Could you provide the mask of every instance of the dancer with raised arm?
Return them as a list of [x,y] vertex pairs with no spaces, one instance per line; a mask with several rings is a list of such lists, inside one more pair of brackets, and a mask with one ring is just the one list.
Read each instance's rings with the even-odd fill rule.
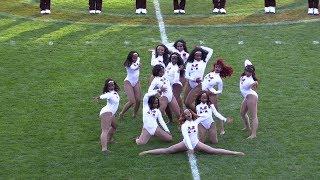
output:
[[103,94],[94,98],[94,99],[99,100],[107,100],[107,105],[101,109],[100,113],[101,125],[101,133],[100,138],[102,151],[105,155],[106,154],[110,152],[107,145],[112,141],[113,134],[115,133],[116,129],[115,114],[118,108],[120,99],[118,93],[120,89],[116,82],[114,81],[110,78],[108,78],[105,82],[105,84],[103,90]]
[[[241,93],[243,97],[244,98],[242,102],[240,111],[244,124],[245,128],[243,129],[248,131],[250,135],[247,139],[251,139],[256,138],[257,134],[258,124],[258,119],[257,115],[258,111],[257,109],[258,103],[258,95],[256,91],[258,84],[258,80],[256,76],[255,69],[253,65],[249,60],[245,60],[245,68],[240,78],[240,82],[239,84]],[[251,113],[252,119],[252,126],[249,120],[248,112]]]
[[172,136],[166,124],[163,119],[161,112],[159,109],[160,104],[158,96],[162,93],[166,92],[166,88],[165,87],[161,87],[161,88],[157,90],[153,90],[146,93],[143,99],[143,127],[140,136],[135,140],[137,145],[142,145],[147,143],[152,136],[155,136],[159,138],[164,141],[169,142],[172,140]]

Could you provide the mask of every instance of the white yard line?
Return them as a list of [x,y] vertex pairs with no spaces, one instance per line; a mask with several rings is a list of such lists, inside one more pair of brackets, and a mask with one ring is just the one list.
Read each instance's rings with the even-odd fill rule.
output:
[[[168,44],[168,38],[166,33],[165,26],[161,12],[160,6],[159,4],[159,0],[154,0],[153,3],[154,3],[155,11],[158,22],[161,39],[162,43],[164,44]],[[194,180],[200,180],[200,177],[198,168],[197,164],[197,160],[194,154],[189,154],[188,152],[188,157],[191,170],[192,174]]]
[[161,40],[163,44],[168,44],[168,38],[166,34],[165,26],[161,12],[159,1],[160,0],[154,0],[153,2],[155,10],[156,16],[158,21],[159,31],[160,29]]
[[200,180],[200,176],[197,164],[197,160],[194,154],[190,154],[188,153],[189,162],[192,174],[194,180]]

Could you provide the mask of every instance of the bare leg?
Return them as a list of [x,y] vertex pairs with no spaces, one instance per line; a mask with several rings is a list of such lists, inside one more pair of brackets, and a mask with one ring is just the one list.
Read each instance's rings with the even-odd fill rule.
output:
[[232,151],[223,149],[213,148],[201,142],[198,142],[198,143],[195,148],[197,150],[199,150],[205,152],[209,154],[222,155],[246,155],[242,152]]
[[132,86],[129,81],[125,81],[124,84],[124,89],[127,95],[128,99],[128,101],[123,108],[123,109],[120,113],[119,115],[121,119],[122,118],[123,118],[124,113],[132,106],[136,106],[136,100],[134,92],[134,88]]
[[218,143],[217,132],[215,123],[211,123],[211,126],[209,130],[209,138],[212,144],[217,144]]
[[199,122],[198,129],[198,135],[199,139],[201,142],[205,142],[206,138],[206,133],[207,131],[204,126],[200,123]]
[[139,145],[143,145],[147,143],[151,137],[151,136],[147,130],[143,128],[141,132],[141,136],[140,134],[139,138],[136,139],[136,144]]
[[[180,84],[173,84],[173,92],[174,96],[176,99],[180,108],[180,110],[182,110],[183,106],[182,100],[180,96],[182,91],[182,87],[183,88]],[[181,113],[183,112],[179,112]]]
[[191,88],[188,81],[186,81],[185,85],[184,94],[184,98],[183,96],[184,100],[184,104],[186,104],[186,99],[188,95],[191,90]]
[[172,100],[172,101],[168,103],[168,105],[171,110],[178,119],[180,115],[180,113],[181,111],[178,103],[175,97],[173,95]]
[[182,142],[181,141],[180,143],[173,145],[167,148],[163,148],[151,150],[141,152],[139,155],[152,154],[158,155],[161,154],[171,154],[183,151],[186,151],[187,149],[184,143]]
[[112,117],[111,126],[108,133],[108,143],[114,142],[113,141],[113,136],[116,131],[117,127],[116,125],[116,121],[114,120],[116,120],[114,116]]
[[248,108],[252,115],[252,128],[251,135],[247,138],[250,139],[256,138],[256,134],[258,127],[258,123],[257,110],[257,106],[258,98],[256,96],[252,95],[248,95],[247,98],[247,104]]
[[135,85],[133,91],[134,89],[135,100],[136,104],[135,102],[133,117],[135,118],[138,112],[140,106],[141,98],[141,88],[140,81]]
[[100,139],[102,150],[103,151],[107,151],[108,135],[109,131],[111,127],[111,124],[113,116],[111,112],[105,112],[107,113],[104,113],[100,116],[101,120],[101,132]]
[[168,142],[172,141],[172,135],[169,133],[165,131],[158,126],[156,130],[154,135],[158,137],[160,139],[164,141]]
[[[218,96],[214,94],[211,94],[209,97],[209,99],[214,105],[217,111],[219,111],[218,102]],[[225,134],[224,123],[224,122],[219,119],[218,121],[217,119],[218,124],[218,128],[220,125],[220,135],[224,135]]]
[[196,98],[196,97],[201,90],[201,85],[199,85],[197,86],[189,92],[189,93],[186,99],[185,103],[187,108],[191,109],[192,111],[196,112],[195,105],[194,107],[194,102]]
[[242,119],[244,124],[244,129],[242,130],[246,130],[251,133],[250,123],[249,122],[249,118],[247,114],[248,111],[247,102],[246,98],[245,98],[242,103],[241,106],[240,112],[241,116]]

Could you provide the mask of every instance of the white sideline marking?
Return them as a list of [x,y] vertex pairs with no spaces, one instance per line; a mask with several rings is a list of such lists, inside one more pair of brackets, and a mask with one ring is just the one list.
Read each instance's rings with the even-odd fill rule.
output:
[[244,41],[238,41],[239,46],[240,45],[243,45],[244,43]]
[[187,153],[188,154],[189,162],[193,177],[194,180],[200,180],[200,177],[197,165],[197,160],[195,156],[193,155],[195,154],[191,154]]
[[[168,44],[168,38],[166,34],[165,26],[161,12],[159,2],[159,0],[155,0],[153,1],[156,13],[156,16],[158,21],[161,38],[162,43],[164,44]],[[192,154],[189,154],[188,152],[188,157],[191,170],[192,174],[194,180],[200,180],[199,170],[198,170],[196,157]],[[200,44],[203,44],[203,41],[200,41]]]
[[318,41],[313,41],[313,44],[319,44],[320,42]]
[[54,44],[52,43],[54,42],[50,41],[47,43],[51,46]]
[[275,44],[282,44],[282,41],[275,41]]
[[155,11],[158,22],[160,32],[161,36],[161,40],[163,44],[168,44],[168,37],[167,37],[164,23],[160,8],[159,2],[158,0],[154,0],[153,3],[154,3]]

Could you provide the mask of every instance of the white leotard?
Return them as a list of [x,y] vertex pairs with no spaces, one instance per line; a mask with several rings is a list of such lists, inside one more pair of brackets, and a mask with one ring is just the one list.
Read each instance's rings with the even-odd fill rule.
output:
[[179,66],[176,64],[174,65],[170,62],[167,66],[165,70],[166,72],[165,74],[167,79],[168,79],[172,87],[173,84],[178,84],[182,85],[182,83],[180,81],[180,73]]
[[100,96],[100,99],[106,99],[107,101],[107,105],[101,109],[100,114],[101,116],[103,113],[110,112],[112,113],[112,115],[116,115],[115,114],[118,108],[119,104],[120,98],[117,92],[115,91],[112,91],[105,93]]
[[143,128],[147,130],[153,136],[158,126],[158,121],[161,126],[166,132],[170,132],[166,124],[163,119],[161,112],[159,109],[155,109],[151,110],[148,104],[148,101],[150,97],[158,93],[157,92],[156,89],[145,94],[144,98],[143,99]]
[[181,129],[182,134],[184,139],[183,140],[183,141],[185,145],[188,149],[192,150],[195,148],[199,141],[198,136],[198,124],[202,121],[206,119],[201,117],[195,120],[191,121],[187,120],[182,124]]
[[200,78],[202,80],[203,78],[206,66],[211,57],[213,53],[213,51],[212,49],[207,47],[201,46],[201,48],[207,51],[208,51],[207,57],[206,57],[205,61],[201,60],[199,61],[195,60],[191,63],[187,63],[186,67],[186,71],[185,76],[189,81],[189,84],[192,89],[196,87],[198,84],[196,81],[196,79]]
[[209,107],[208,105],[204,103],[201,103],[196,106],[197,115],[204,118],[205,120],[200,123],[207,129],[210,129],[212,123],[214,123],[213,116],[212,118],[212,113],[218,118],[223,121],[226,122],[226,118],[221,115],[216,109],[214,105],[212,103]]
[[155,77],[154,78],[151,83],[149,87],[148,92],[152,92],[151,91],[160,89],[162,86],[166,88],[166,92],[164,92],[160,95],[163,96],[167,97],[169,103],[170,101],[171,103],[173,96],[172,88],[168,79],[164,77],[157,77],[159,76]]
[[[244,98],[249,94],[251,94],[257,97],[258,99],[258,94],[252,89],[251,88],[252,84],[255,83],[255,82],[252,76],[248,77],[244,75],[245,76],[240,77],[240,84],[239,82],[240,91],[242,95]],[[251,65],[253,64],[249,61],[251,60],[245,60],[244,65],[245,67],[249,65]]]
[[126,80],[130,82],[130,83],[133,87],[137,84],[139,80],[140,66],[140,58],[138,57],[135,63],[132,63],[130,67],[125,67],[127,72],[127,77],[126,75],[125,82]]
[[166,67],[163,59],[163,58],[164,57],[159,55],[157,58],[155,52],[153,49],[152,54],[151,61],[151,65],[154,66],[160,64],[161,65],[165,68]]
[[258,94],[252,89],[251,88],[252,84],[255,83],[255,82],[252,76],[248,77],[247,76],[243,76],[240,78],[240,82],[239,84],[241,93],[244,98],[248,95],[251,94],[257,97],[258,97]]
[[180,51],[174,47],[174,43],[168,43],[170,44],[166,44],[166,46],[170,52],[171,50],[172,54],[174,52],[178,53],[182,59],[185,64],[189,56],[189,53],[188,53],[183,50],[184,51]]
[[[221,94],[223,89],[223,83],[219,73],[211,72],[205,76],[203,81],[202,84],[202,90],[207,91],[209,91],[213,93],[214,94]],[[214,87],[216,86],[218,90],[217,91]]]

